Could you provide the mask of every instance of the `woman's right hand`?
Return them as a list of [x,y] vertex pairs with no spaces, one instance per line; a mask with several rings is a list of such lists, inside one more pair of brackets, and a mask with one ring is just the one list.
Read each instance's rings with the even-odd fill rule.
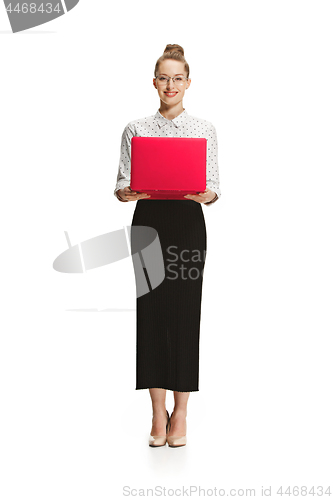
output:
[[134,201],[145,198],[149,198],[151,196],[147,194],[131,190],[130,186],[127,186],[123,189],[119,189],[117,192],[118,196],[124,201]]

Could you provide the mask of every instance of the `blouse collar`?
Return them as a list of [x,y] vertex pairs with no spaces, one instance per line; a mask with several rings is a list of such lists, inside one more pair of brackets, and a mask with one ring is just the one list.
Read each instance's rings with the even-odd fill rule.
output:
[[188,116],[189,116],[185,109],[184,108],[183,112],[172,120],[169,120],[162,115],[158,110],[154,116],[155,119],[160,127],[163,127],[166,123],[170,123],[171,122],[177,127],[178,127],[184,124]]

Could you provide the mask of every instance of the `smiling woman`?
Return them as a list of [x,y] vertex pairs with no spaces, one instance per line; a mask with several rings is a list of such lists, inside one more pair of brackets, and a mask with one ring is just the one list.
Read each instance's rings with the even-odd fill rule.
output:
[[162,115],[171,120],[180,114],[183,110],[183,106],[182,101],[186,90],[190,87],[191,81],[189,78],[189,66],[184,57],[184,50],[178,45],[168,45],[165,50],[163,55],[157,60],[155,67],[155,77],[153,83],[158,92],[161,101],[160,110]]
[[[183,107],[183,99],[192,82],[189,76],[189,66],[184,57],[183,48],[178,45],[167,45],[163,54],[156,62],[153,83],[160,100],[160,107],[154,115],[129,122],[123,131],[118,177],[114,193],[120,201],[138,201],[133,214],[132,226],[146,226],[154,228],[157,232],[163,255],[165,270],[165,278],[159,286],[145,294],[137,297],[137,310],[136,389],[149,389],[153,407],[153,423],[149,440],[150,446],[160,446],[167,443],[173,447],[186,445],[186,425],[187,403],[190,392],[199,391],[199,345],[203,273],[206,255],[206,228],[202,204],[210,206],[220,197],[216,130],[211,122],[189,115]],[[207,141],[206,191],[195,195],[187,195],[182,199],[151,199],[144,193],[133,192],[130,188],[131,140],[132,136],[161,137],[205,137]],[[175,406],[170,419],[165,407],[166,389],[174,392]],[[139,243],[137,231],[133,231],[132,244],[135,249]],[[138,290],[140,276],[136,276]],[[165,428],[168,422],[168,436]]]

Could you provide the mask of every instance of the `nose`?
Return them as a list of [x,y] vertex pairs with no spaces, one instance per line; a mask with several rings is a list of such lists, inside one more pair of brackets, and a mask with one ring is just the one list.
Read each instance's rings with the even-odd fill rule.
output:
[[174,87],[174,83],[172,79],[173,78],[169,78],[169,80],[167,84],[167,89],[170,90],[168,89],[173,89]]

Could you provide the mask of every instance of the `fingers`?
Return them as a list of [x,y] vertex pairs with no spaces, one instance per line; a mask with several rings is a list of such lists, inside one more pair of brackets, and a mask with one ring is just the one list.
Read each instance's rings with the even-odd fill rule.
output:
[[199,193],[195,195],[191,194],[185,195],[185,198],[192,199],[198,198],[206,194],[207,193]]
[[184,198],[190,200],[200,203],[204,203],[208,201],[206,198],[207,193],[205,192],[201,193],[199,193],[195,195],[191,194],[185,195]]
[[129,201],[135,201],[141,199],[145,199],[150,198],[150,195],[149,195],[145,193],[138,193],[135,191],[130,191],[125,194],[125,198]]

